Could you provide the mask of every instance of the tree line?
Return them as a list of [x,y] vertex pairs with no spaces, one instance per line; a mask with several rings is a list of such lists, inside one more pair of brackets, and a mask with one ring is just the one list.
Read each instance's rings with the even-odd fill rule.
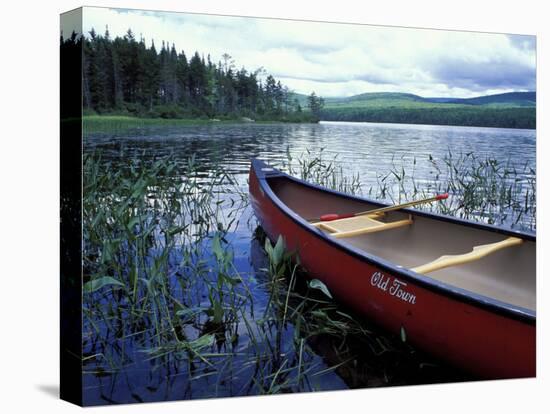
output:
[[[85,112],[103,114],[124,113],[137,116],[172,118],[193,118],[198,117],[225,118],[249,117],[254,119],[302,122],[317,122],[324,103],[323,99],[312,93],[307,99],[303,108],[296,94],[261,68],[250,72],[244,68],[238,69],[230,55],[224,54],[217,63],[212,62],[210,54],[205,57],[196,52],[190,58],[182,51],[178,52],[174,45],[163,41],[158,52],[153,40],[148,48],[144,38],[137,40],[130,28],[124,36],[111,38],[108,29],[100,36],[93,28],[87,36],[81,38],[83,53],[83,101]],[[76,36],[66,39],[61,38],[62,44],[77,41]]]
[[441,107],[427,108],[400,108],[396,107],[382,108],[336,108],[328,107],[320,111],[320,119],[331,121],[344,121],[367,122],[422,124],[490,127],[536,129],[536,108],[524,107],[493,107],[473,106],[466,108],[445,108],[443,103]]

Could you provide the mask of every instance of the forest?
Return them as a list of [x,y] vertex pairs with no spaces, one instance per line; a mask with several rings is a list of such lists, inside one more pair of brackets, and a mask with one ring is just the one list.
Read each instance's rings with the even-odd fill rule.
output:
[[[122,37],[111,38],[108,28],[102,36],[93,29],[83,39],[83,102],[85,114],[129,115],[152,118],[201,118],[236,119],[245,117],[257,120],[296,122],[318,122],[324,100],[313,93],[306,98],[307,105],[304,109],[295,95],[291,90],[261,68],[251,72],[243,67],[238,69],[230,54],[224,54],[218,62],[213,62],[209,54],[205,57],[197,52],[188,58],[183,51],[177,51],[175,46],[163,41],[158,52],[153,40],[148,47],[144,38],[136,39],[131,29]],[[73,37],[60,42],[76,41]]]
[[313,92],[307,96],[295,93],[261,67],[251,72],[242,66],[239,70],[234,60],[228,53],[223,54],[218,62],[213,62],[209,53],[205,56],[197,51],[190,58],[182,51],[178,52],[174,44],[162,41],[159,51],[153,40],[148,44],[142,36],[138,41],[130,28],[124,36],[111,37],[108,28],[102,36],[92,29],[87,36],[73,36],[61,40],[62,48],[75,46],[83,49],[83,66],[82,70],[84,115],[119,115],[143,118],[205,120],[240,120],[247,118],[259,121],[316,122],[320,120],[497,127],[510,128],[536,128],[536,109],[533,103],[508,103],[504,105],[466,105],[462,103],[415,97],[424,101],[411,103],[411,99],[405,99],[407,94],[367,94],[346,98],[327,98],[327,102]]
[[322,120],[337,121],[370,122],[443,125],[489,127],[531,129],[536,129],[536,107],[490,107],[477,105],[457,107],[442,103],[436,106],[427,108],[412,108],[404,106],[373,108],[346,108],[328,107],[320,111],[320,116]]

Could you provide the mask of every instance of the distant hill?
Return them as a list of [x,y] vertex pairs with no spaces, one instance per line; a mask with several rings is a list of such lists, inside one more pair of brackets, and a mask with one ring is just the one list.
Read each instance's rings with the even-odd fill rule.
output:
[[[384,92],[379,93],[366,93],[355,95],[348,97],[324,97],[326,106],[341,106],[364,103],[370,105],[375,104],[379,105],[384,104],[393,105],[401,103],[408,104],[412,102],[419,103],[441,103],[471,105],[482,105],[522,107],[536,107],[536,92],[514,92],[468,98],[432,97],[422,97],[417,95],[406,93]],[[291,95],[291,99],[297,99],[304,108],[307,107],[307,95],[294,92]]]
[[395,101],[411,101],[416,102],[425,101],[425,98],[413,94],[403,93],[382,92],[380,93],[366,93],[355,95],[348,97],[333,97],[325,98],[326,104],[344,104],[354,102],[358,102]]
[[[427,106],[421,104],[442,104],[481,105],[497,105],[517,107],[532,107],[536,106],[536,92],[515,92],[467,98],[429,97],[427,98],[412,94],[406,93],[380,92],[382,93],[366,93],[355,95],[348,97],[325,97],[326,107],[337,106],[383,106],[400,104],[406,106]],[[299,96],[306,102],[306,95]]]
[[512,106],[513,107],[536,107],[536,92],[510,92],[512,93],[507,93],[483,96],[472,98],[420,98],[430,102],[447,103],[456,103],[472,105]]
[[510,128],[527,128],[534,129],[536,125],[536,92],[514,92],[469,98],[445,98],[441,97],[427,98],[412,94],[404,93],[367,93],[346,97],[325,97],[325,107],[321,114],[321,120],[403,123],[414,123],[444,125],[484,126]]
[[297,99],[301,107],[305,109],[306,107],[307,109],[307,95],[294,92],[291,92],[290,95],[290,100],[293,101],[295,100],[293,99]]

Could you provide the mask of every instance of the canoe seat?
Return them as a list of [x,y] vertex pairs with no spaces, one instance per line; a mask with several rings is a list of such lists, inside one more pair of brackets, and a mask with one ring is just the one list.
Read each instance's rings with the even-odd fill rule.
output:
[[363,215],[354,217],[336,220],[328,222],[323,222],[315,223],[314,225],[327,231],[335,238],[342,238],[351,237],[364,234],[378,232],[412,224],[412,218],[410,214],[408,219],[385,223],[375,219],[371,216],[367,215]]
[[435,260],[420,266],[410,269],[417,273],[424,274],[452,266],[463,264],[478,260],[492,253],[500,250],[509,247],[521,244],[523,240],[516,237],[509,237],[504,240],[497,242],[473,247],[472,251],[468,253],[457,255],[444,255]]

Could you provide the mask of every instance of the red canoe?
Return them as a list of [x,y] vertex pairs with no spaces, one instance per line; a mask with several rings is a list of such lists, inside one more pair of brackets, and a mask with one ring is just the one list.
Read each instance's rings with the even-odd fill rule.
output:
[[283,236],[287,249],[298,252],[302,266],[310,275],[324,282],[335,297],[395,334],[404,333],[408,342],[477,375],[486,378],[507,378],[532,377],[536,375],[536,237],[532,235],[440,215],[405,209],[375,216],[363,216],[322,223],[307,221],[327,213],[345,214],[365,211],[386,206],[378,202],[329,190],[287,175],[259,160],[252,160],[249,182],[253,210],[270,240]]

